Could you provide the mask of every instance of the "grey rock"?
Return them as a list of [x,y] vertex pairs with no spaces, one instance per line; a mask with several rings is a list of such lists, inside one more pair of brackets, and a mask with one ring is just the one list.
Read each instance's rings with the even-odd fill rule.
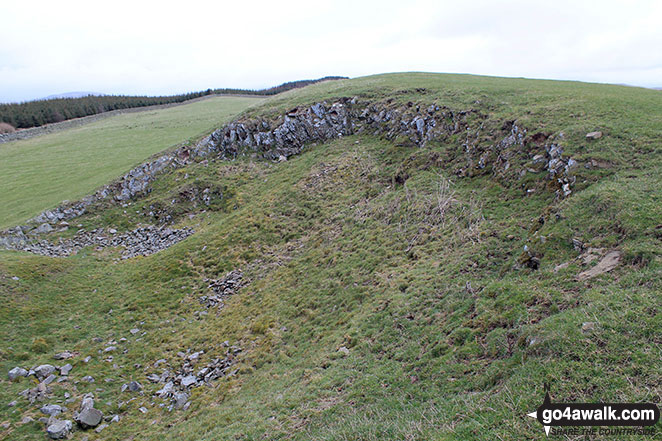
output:
[[9,404],[8,402],[8,407],[13,407],[17,405],[18,403],[15,399],[13,402],[12,400]]
[[54,229],[51,225],[47,223],[44,223],[32,231],[35,233],[40,234],[52,232]]
[[54,374],[50,374],[49,376],[45,378],[42,382],[43,384],[47,385],[53,382],[57,378]]
[[22,424],[27,424],[31,422],[34,422],[34,419],[28,416],[25,416],[21,421]]
[[178,392],[180,393],[175,393],[173,397],[174,404],[176,409],[181,409],[185,406],[188,401],[189,395],[183,392]]
[[73,367],[71,364],[68,363],[61,367],[60,368],[60,374],[63,376],[68,376],[71,371]]
[[25,369],[20,367],[13,367],[8,373],[8,377],[10,381],[14,381],[20,378],[21,377],[27,377],[29,372]]
[[195,384],[197,382],[197,378],[195,376],[191,375],[187,376],[186,376],[181,379],[181,385],[184,387],[188,387]]
[[91,395],[86,395],[82,400],[81,402],[80,409],[81,412],[88,409],[94,408],[94,400]]
[[88,375],[83,377],[82,376],[81,381],[82,381],[90,383],[94,383],[95,381],[95,379],[91,376]]
[[138,334],[136,333],[140,332],[140,329],[136,328],[134,328],[130,330],[130,333],[133,335]]
[[54,359],[58,360],[62,360],[69,359],[74,357],[74,354],[69,351],[64,351],[54,355]]
[[163,388],[156,392],[156,395],[160,396],[165,398],[174,392],[174,384],[171,380],[165,384]]
[[104,424],[106,423],[99,425],[95,430],[96,433],[100,433],[103,430],[108,427],[108,424]]
[[41,407],[40,411],[46,415],[52,416],[56,416],[65,411],[66,411],[66,409],[59,405],[55,404],[48,404]]
[[133,392],[137,392],[141,390],[142,390],[142,385],[139,383],[135,381],[131,381],[131,382],[123,384],[120,391],[124,392],[128,390],[128,391]]
[[47,428],[47,432],[48,436],[52,439],[59,439],[66,438],[69,434],[73,426],[71,420],[56,420],[51,422],[50,422]]
[[86,429],[93,428],[97,426],[101,423],[103,416],[102,412],[92,407],[86,408],[76,415],[75,420],[81,428]]
[[600,131],[595,131],[586,134],[586,138],[591,140],[595,140],[601,138],[603,135],[604,134]]
[[138,411],[139,410],[141,413],[145,414],[143,413],[147,413],[148,409],[147,411],[147,408],[143,407],[139,407]]
[[40,380],[42,380],[50,375],[54,372],[56,368],[53,366],[49,364],[44,364],[34,368],[34,370],[36,377]]

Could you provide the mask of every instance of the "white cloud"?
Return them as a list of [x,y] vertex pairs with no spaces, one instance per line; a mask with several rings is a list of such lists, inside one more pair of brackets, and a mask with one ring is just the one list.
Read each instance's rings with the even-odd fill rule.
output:
[[3,25],[0,29],[0,101],[28,99],[71,90],[92,90],[106,93],[169,94],[215,87],[260,88],[291,80],[334,74],[356,76],[391,71],[436,71],[625,83],[648,86],[662,86],[662,33],[659,21],[662,16],[662,4],[656,1],[572,1],[538,2],[529,0],[491,1],[356,1],[316,2],[293,0],[287,2],[259,1],[228,2],[224,1],[151,2],[123,1],[102,4],[88,1],[52,2],[16,2],[2,6]]

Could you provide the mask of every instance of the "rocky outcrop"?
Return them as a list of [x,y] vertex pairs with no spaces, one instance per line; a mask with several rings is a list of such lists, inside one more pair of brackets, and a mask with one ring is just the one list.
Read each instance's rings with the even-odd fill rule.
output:
[[[441,140],[457,134],[467,133],[465,152],[467,156],[467,169],[493,169],[507,172],[514,157],[522,154],[521,148],[525,142],[526,130],[513,122],[509,123],[509,132],[501,141],[489,145],[479,142],[479,135],[471,140],[470,133],[480,133],[480,129],[471,131],[469,115],[475,115],[479,120],[486,118],[473,111],[456,111],[437,105],[399,104],[392,101],[368,102],[353,98],[342,98],[332,103],[322,102],[295,108],[278,117],[237,120],[213,132],[192,147],[184,146],[160,156],[133,169],[116,181],[75,203],[65,203],[55,209],[46,211],[29,221],[27,225],[8,230],[0,234],[0,246],[57,256],[71,254],[55,246],[29,244],[28,236],[53,230],[55,225],[82,215],[92,206],[103,201],[112,201],[123,203],[142,194],[148,193],[154,180],[161,173],[212,157],[230,160],[243,156],[263,158],[269,160],[281,161],[299,153],[312,143],[323,142],[349,135],[365,133],[421,147],[433,140]],[[573,182],[568,173],[573,164],[572,160],[561,155],[563,151],[558,143],[550,143],[541,158],[551,177],[558,184],[560,196],[568,196]],[[93,240],[81,239],[77,241],[88,244],[98,244]],[[77,244],[73,243],[64,248],[75,249]],[[128,255],[146,254],[140,251]]]

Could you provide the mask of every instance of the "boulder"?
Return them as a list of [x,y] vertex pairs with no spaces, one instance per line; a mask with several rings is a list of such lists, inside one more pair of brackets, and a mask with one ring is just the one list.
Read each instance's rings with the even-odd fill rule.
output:
[[586,139],[593,140],[595,140],[600,138],[604,135],[603,134],[601,131],[594,131],[586,134]]
[[48,436],[52,439],[62,439],[67,437],[71,431],[73,426],[71,420],[57,420],[57,419],[49,423],[47,428],[47,432]]
[[36,376],[40,381],[46,378],[54,372],[56,368],[53,366],[49,364],[45,364],[37,367],[34,370]]
[[97,426],[101,423],[103,416],[102,412],[92,407],[84,409],[75,416],[75,420],[82,429],[86,429],[93,428]]
[[8,376],[10,381],[14,381],[18,379],[20,377],[27,377],[29,372],[25,369],[20,367],[15,367],[8,372]]
[[66,409],[59,405],[55,404],[47,404],[41,407],[40,411],[46,415],[52,416],[56,416],[65,411],[66,411]]

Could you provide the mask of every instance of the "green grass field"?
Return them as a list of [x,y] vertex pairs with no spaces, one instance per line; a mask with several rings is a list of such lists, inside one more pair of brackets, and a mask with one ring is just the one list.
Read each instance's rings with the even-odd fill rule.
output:
[[[43,423],[20,423],[24,416],[40,417],[39,406],[17,395],[31,380],[9,383],[4,374],[13,367],[53,362],[52,354],[64,350],[78,351],[69,382],[55,384],[49,403],[63,403],[65,391],[77,399],[91,391],[104,414],[122,416],[100,433],[76,431],[72,439],[145,440],[500,440],[547,439],[540,424],[525,415],[542,404],[544,382],[551,383],[553,400],[583,402],[658,401],[662,395],[662,253],[662,92],[596,84],[426,74],[394,74],[325,83],[280,95],[248,111],[252,114],[273,115],[302,104],[344,96],[443,104],[456,110],[476,108],[487,115],[481,140],[487,144],[500,138],[503,123],[515,119],[532,133],[563,133],[564,152],[580,162],[572,196],[561,200],[541,185],[530,195],[523,189],[545,178],[545,173],[528,173],[526,179],[508,178],[531,164],[512,162],[512,174],[502,178],[489,171],[461,178],[455,171],[465,160],[462,136],[419,148],[359,134],[312,147],[280,164],[251,159],[194,164],[161,176],[148,196],[133,201],[130,209],[111,207],[80,217],[82,225],[132,228],[144,221],[143,211],[166,204],[186,189],[201,183],[224,188],[225,203],[203,212],[199,208],[177,218],[176,226],[194,226],[196,234],[166,250],[150,256],[118,261],[118,251],[87,249],[69,258],[51,258],[0,250],[0,342],[0,422],[8,423],[0,435],[12,440],[44,439]],[[161,386],[145,380],[156,360],[164,358],[173,367],[182,364],[178,352],[205,350],[201,364],[224,353],[225,340],[244,348],[236,362],[237,374],[193,391],[190,410],[167,412],[152,395]],[[199,297],[209,293],[205,278],[218,278],[239,267],[250,282],[227,301],[224,309],[203,315]],[[582,282],[575,277],[595,263],[582,264],[572,238],[588,247],[622,251],[622,262],[610,272]],[[541,257],[538,270],[518,266],[525,245]],[[107,362],[95,337],[119,342],[112,362]],[[145,394],[120,393],[121,385],[134,379],[143,383]],[[602,138],[588,143],[586,132],[603,130]],[[452,201],[443,214],[436,207],[440,200]],[[395,186],[394,175],[408,175],[405,184]],[[96,377],[93,385],[79,381],[85,374]]]
[[215,97],[208,99],[171,108],[119,115],[56,133],[0,145],[0,228],[14,226],[65,200],[75,200],[93,192],[97,187],[102,186],[152,155],[169,147],[197,137],[231,118],[250,106],[260,102],[261,98],[241,97]]

